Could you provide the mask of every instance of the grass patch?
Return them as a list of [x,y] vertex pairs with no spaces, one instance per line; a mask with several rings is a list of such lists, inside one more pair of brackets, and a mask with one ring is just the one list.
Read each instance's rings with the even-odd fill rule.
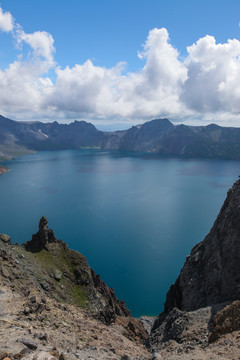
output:
[[[86,308],[87,306],[87,297],[86,295],[88,290],[86,286],[77,284],[74,273],[75,269],[84,269],[86,265],[86,260],[82,255],[74,251],[65,249],[59,244],[54,244],[49,251],[44,249],[36,253],[27,252],[27,255],[35,266],[35,271],[36,276],[40,282],[45,281],[53,282],[54,286],[50,291],[59,301],[63,302],[63,301]],[[63,275],[58,282],[54,277],[54,270],[60,270]]]

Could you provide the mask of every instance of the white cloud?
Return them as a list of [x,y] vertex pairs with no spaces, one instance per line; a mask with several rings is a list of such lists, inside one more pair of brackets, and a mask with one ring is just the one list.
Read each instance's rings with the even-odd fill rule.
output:
[[187,48],[189,55],[185,61],[185,65],[188,71],[188,80],[183,84],[181,99],[187,107],[200,113],[210,113],[219,112],[240,113],[240,41],[235,39],[223,44],[217,44],[214,37],[210,36],[206,36],[200,39],[194,44]]
[[169,37],[166,29],[154,29],[150,31],[143,52],[138,55],[146,62],[142,70],[137,73],[130,73],[125,76],[122,75],[122,70],[123,64],[119,64],[115,67],[110,69],[94,66],[90,60],[86,61],[83,65],[76,65],[72,68],[67,67],[64,69],[56,68],[57,79],[56,84],[47,100],[48,105],[53,104],[56,110],[72,112],[83,115],[87,114],[99,117],[118,117],[133,118],[157,116],[162,113],[175,114],[179,112],[182,108],[178,95],[182,85],[187,77],[187,72],[184,66],[178,59],[178,53],[169,42]]
[[5,71],[0,71],[0,108],[5,112],[20,114],[28,112],[33,115],[33,114],[42,110],[42,102],[43,98],[47,93],[52,84],[51,80],[47,78],[42,79],[39,72],[42,64],[37,65],[37,63],[23,63],[20,61],[16,61],[9,66]]
[[[3,12],[0,7],[0,29],[4,28],[1,16],[7,16],[10,26],[5,21],[5,28],[10,30],[20,46],[18,59],[5,69],[0,69],[0,113],[17,118],[43,118],[48,119],[75,118],[115,120],[131,122],[166,116],[171,118],[197,122],[200,118],[205,122],[219,120],[222,124],[233,123],[237,124],[240,120],[240,41],[235,39],[217,45],[215,38],[207,35],[187,48],[188,54],[185,59],[180,59],[178,50],[171,44],[168,32],[165,28],[151,30],[144,45],[138,55],[144,64],[139,71],[126,74],[123,70],[126,64],[121,62],[112,68],[96,66],[89,60],[75,66],[62,68],[56,65],[54,59],[55,48],[51,33],[37,31],[27,35],[18,23],[14,25],[11,14]],[[30,47],[30,53],[27,57],[21,56],[24,50],[20,47],[24,43]],[[55,71],[56,80],[52,81],[49,77],[48,70]]]
[[0,6],[0,30],[4,32],[9,32],[13,30],[14,25],[14,21],[12,15],[8,12],[3,12],[2,8]]
[[26,43],[32,48],[35,56],[43,57],[51,63],[53,63],[53,55],[55,51],[54,45],[53,47],[54,41],[52,35],[44,31],[37,31],[33,33],[27,34],[20,28],[17,32],[17,40],[19,44],[24,41]]

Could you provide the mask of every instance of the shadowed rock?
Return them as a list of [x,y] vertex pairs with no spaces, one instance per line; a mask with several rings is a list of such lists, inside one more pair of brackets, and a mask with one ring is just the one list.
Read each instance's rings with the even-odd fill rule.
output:
[[204,240],[193,248],[190,255],[187,259],[176,282],[171,287],[167,294],[164,312],[168,313],[175,307],[185,311],[190,311],[211,305],[240,299],[240,180],[238,180],[228,192],[227,197],[215,222],[211,230]]
[[51,243],[57,242],[57,240],[52,229],[48,229],[48,222],[46,218],[47,217],[42,216],[39,223],[39,229],[37,233],[32,235],[32,240],[24,244],[26,250],[33,251],[39,251],[43,249],[49,250],[48,249],[48,244]]

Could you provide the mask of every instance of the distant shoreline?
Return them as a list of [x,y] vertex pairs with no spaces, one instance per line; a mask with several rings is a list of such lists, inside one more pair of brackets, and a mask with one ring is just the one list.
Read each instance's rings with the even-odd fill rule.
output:
[[1,175],[7,172],[8,171],[10,170],[6,167],[1,165],[0,166],[0,175]]

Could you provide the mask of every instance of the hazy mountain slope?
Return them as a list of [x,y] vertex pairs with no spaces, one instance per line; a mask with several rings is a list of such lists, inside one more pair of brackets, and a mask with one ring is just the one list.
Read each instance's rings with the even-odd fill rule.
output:
[[221,158],[236,159],[240,159],[240,128],[225,128],[213,124],[205,127],[198,126],[174,125],[167,119],[156,119],[137,126],[134,126],[127,130],[111,132],[103,132],[98,130],[91,124],[84,121],[75,121],[70,124],[58,124],[56,121],[52,123],[30,122],[19,122],[7,119],[0,115],[0,156],[7,158],[33,150],[68,149],[90,148],[131,151],[149,152],[164,155],[186,157]]

